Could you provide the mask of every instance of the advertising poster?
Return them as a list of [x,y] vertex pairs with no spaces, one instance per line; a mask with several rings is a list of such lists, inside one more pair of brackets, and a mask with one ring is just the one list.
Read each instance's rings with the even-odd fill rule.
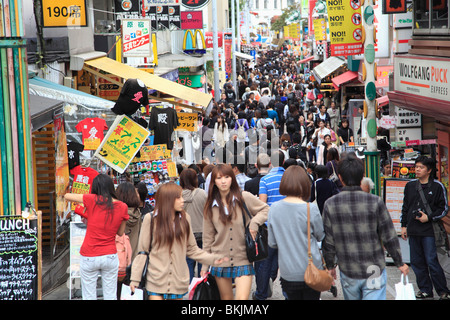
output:
[[401,233],[401,216],[403,203],[404,193],[404,189],[406,185],[410,180],[406,179],[389,179],[384,179],[384,200],[387,208],[391,216],[396,232],[399,234]]
[[148,130],[144,128],[125,115],[121,116],[118,116],[113,124],[94,155],[96,157],[121,174],[124,172],[150,134]]
[[328,0],[327,5],[329,25],[331,45],[331,52],[332,56],[342,56],[355,55],[359,54],[363,51],[362,34],[361,0]]
[[201,11],[183,11],[185,12],[181,12],[181,28],[182,30],[195,29],[203,29],[203,12]]
[[415,179],[415,162],[413,161],[401,161],[393,160],[392,163],[392,177],[394,178],[411,179]]
[[122,20],[122,32],[123,54],[124,57],[148,57],[152,55],[151,44],[151,27],[149,19],[131,19],[127,20]]

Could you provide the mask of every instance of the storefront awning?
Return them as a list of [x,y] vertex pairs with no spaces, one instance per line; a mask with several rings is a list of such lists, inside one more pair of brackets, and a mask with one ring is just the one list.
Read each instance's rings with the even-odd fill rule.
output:
[[389,98],[387,95],[376,99],[377,102],[379,107],[382,107],[389,104]]
[[348,71],[340,75],[333,78],[332,77],[332,82],[335,89],[338,90],[340,86],[344,84],[352,81],[358,78],[358,72]]
[[254,57],[251,55],[250,55],[236,51],[235,54],[237,58],[240,58],[244,60],[254,60]]
[[327,59],[313,69],[312,71],[317,81],[320,83],[323,78],[324,78],[335,71],[339,68],[344,64],[347,63],[342,59],[338,57],[334,57],[332,56]]
[[309,56],[311,57],[308,57],[304,59],[299,61],[298,64],[301,64],[306,63],[314,59],[314,56]]
[[[157,76],[105,57],[85,61],[83,69],[97,76],[105,79],[121,87],[124,86],[122,82],[112,79],[110,75],[113,75],[122,78],[126,80],[130,78],[135,79],[139,79],[144,82],[147,87],[174,98],[184,100],[193,103],[200,107],[195,107],[179,102],[159,97],[150,96],[149,98],[157,101],[170,103],[184,108],[188,108],[197,111],[208,107],[212,100],[212,96]],[[104,75],[101,71],[108,73]]]
[[388,96],[389,100],[394,103],[398,106],[405,109],[417,112],[430,117],[437,120],[450,123],[450,105],[447,101],[439,100],[434,98],[410,94],[398,91],[389,91]]

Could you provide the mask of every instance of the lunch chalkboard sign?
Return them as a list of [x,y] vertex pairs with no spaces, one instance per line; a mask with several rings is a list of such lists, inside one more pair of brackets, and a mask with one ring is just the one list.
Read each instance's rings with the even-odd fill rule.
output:
[[0,216],[0,300],[36,300],[40,297],[39,272],[40,274],[39,253],[39,226],[38,219],[25,219],[20,216]]

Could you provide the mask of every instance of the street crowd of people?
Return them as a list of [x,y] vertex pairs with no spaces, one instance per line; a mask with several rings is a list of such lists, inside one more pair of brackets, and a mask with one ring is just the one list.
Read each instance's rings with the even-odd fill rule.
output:
[[[311,252],[314,263],[320,269],[326,268],[335,279],[338,268],[345,299],[386,299],[386,251],[402,274],[407,275],[410,268],[403,261],[398,236],[389,213],[382,199],[370,193],[374,183],[365,175],[364,161],[353,152],[346,152],[344,146],[353,140],[355,136],[338,95],[322,92],[317,84],[307,79],[295,56],[277,51],[261,52],[258,64],[247,62],[239,76],[237,89],[228,81],[222,86],[221,97],[208,116],[204,116],[202,122],[202,151],[205,156],[201,163],[179,166],[179,184],[167,183],[157,190],[154,209],[140,217],[138,235],[133,235],[134,248],[130,287],[134,290],[140,282],[143,268],[149,260],[145,286],[149,299],[183,299],[193,278],[210,274],[215,277],[222,300],[265,300],[272,295],[272,282],[279,278],[285,298],[289,300],[319,300],[320,293],[305,285],[304,276],[308,261],[307,214],[309,209],[311,228]],[[438,262],[431,221],[437,222],[447,214],[446,190],[434,179],[435,164],[429,158],[421,158],[416,161],[416,173],[431,208],[429,213],[424,206],[417,207],[417,188],[412,185],[406,189],[402,220],[402,238],[409,238],[411,246],[411,264],[418,281],[419,292],[416,298],[430,298],[435,288],[441,299],[448,299],[448,290],[443,269]],[[111,264],[110,277],[102,275],[103,282],[110,280],[103,288],[105,298],[117,298],[118,280],[113,276],[117,261],[103,257],[115,254],[114,236],[124,233],[131,218],[125,198],[119,197],[109,181],[96,181],[93,195],[79,196],[68,194],[66,199],[84,203],[86,208],[84,215],[88,219],[87,234],[81,253],[87,261],[81,264],[83,298],[95,298],[94,272],[100,263]],[[268,258],[251,264],[246,255],[244,235],[245,221],[254,237],[259,226],[267,226],[269,250]],[[131,207],[142,208],[145,203],[137,199]],[[243,220],[246,210],[253,217]],[[257,289],[251,293],[253,277]],[[336,295],[336,285],[329,289]],[[97,179],[107,179],[101,175]]]

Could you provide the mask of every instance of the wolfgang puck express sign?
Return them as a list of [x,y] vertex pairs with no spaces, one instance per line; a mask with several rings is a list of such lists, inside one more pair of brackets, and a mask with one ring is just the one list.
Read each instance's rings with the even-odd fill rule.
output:
[[438,59],[434,60],[417,58],[409,56],[410,57],[395,57],[394,61],[395,79],[395,90],[407,93],[448,101],[450,100],[450,87],[449,83],[450,75],[450,59]]

